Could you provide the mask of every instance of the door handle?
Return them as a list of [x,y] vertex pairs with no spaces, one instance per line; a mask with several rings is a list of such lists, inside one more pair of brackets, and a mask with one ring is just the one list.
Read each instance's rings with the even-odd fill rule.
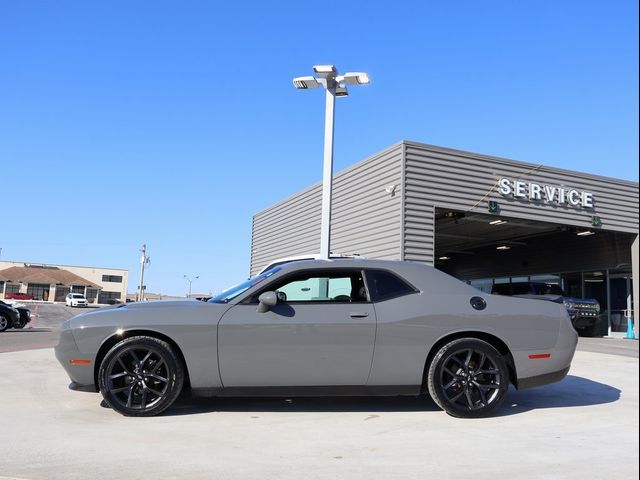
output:
[[351,312],[350,315],[351,318],[361,318],[368,317],[368,312]]

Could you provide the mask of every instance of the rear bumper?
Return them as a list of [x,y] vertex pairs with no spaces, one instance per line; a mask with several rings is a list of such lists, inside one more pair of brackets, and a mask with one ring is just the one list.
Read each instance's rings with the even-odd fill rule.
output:
[[568,366],[561,370],[531,377],[518,379],[516,387],[519,391],[520,390],[537,387],[548,384],[557,382],[565,378],[571,368]]

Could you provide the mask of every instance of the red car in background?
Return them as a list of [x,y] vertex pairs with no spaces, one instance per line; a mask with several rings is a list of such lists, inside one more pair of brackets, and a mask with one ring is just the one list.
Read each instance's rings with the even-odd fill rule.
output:
[[26,300],[33,300],[33,296],[29,294],[21,293],[17,293],[13,292],[15,293],[6,293],[5,295],[5,299]]

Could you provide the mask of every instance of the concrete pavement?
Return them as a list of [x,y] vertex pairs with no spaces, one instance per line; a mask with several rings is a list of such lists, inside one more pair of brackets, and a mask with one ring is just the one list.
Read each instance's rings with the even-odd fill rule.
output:
[[49,349],[0,354],[0,389],[3,407],[0,411],[0,439],[5,448],[0,458],[0,476],[34,480],[118,478],[139,479],[353,479],[473,478],[478,479],[619,479],[638,478],[638,360],[630,357],[578,351],[569,377],[560,383],[521,392],[511,391],[503,408],[493,418],[473,420],[454,419],[439,411],[430,400],[409,398],[230,399],[182,400],[162,416],[153,418],[125,418],[101,405],[101,395],[69,391],[68,380]]

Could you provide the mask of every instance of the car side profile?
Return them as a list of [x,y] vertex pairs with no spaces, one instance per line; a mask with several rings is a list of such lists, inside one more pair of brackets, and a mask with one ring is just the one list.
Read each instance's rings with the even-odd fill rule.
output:
[[439,406],[455,417],[480,417],[489,415],[503,403],[510,383],[521,389],[557,382],[567,375],[578,339],[564,307],[555,303],[488,295],[430,266],[409,262],[356,259],[299,261],[274,267],[202,303],[194,300],[129,303],[81,314],[63,323],[55,355],[72,380],[71,388],[101,392],[106,402],[116,411],[129,416],[155,415],[170,407],[184,387],[198,396],[420,395],[428,392]]
[[83,294],[75,293],[69,293],[65,298],[65,302],[66,306],[73,307],[88,307],[88,301]]

